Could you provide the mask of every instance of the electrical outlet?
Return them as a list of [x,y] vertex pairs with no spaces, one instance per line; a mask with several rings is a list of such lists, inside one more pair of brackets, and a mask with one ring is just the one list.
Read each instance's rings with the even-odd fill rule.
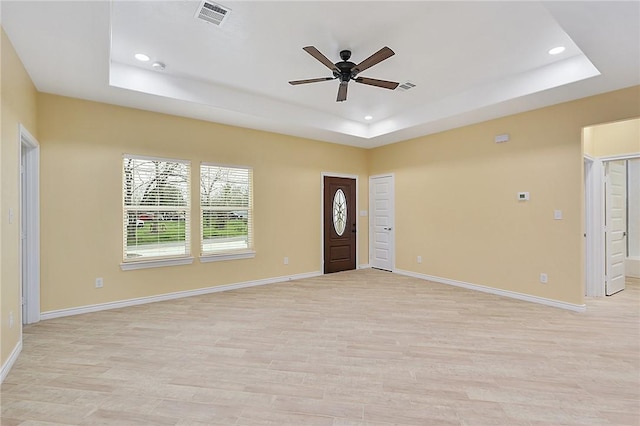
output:
[[100,278],[96,278],[95,283],[95,288],[103,288],[103,278],[99,277]]
[[284,265],[288,265],[289,263],[289,259],[288,257],[284,257]]
[[420,264],[422,263],[422,256],[417,256],[417,263]]
[[540,282],[545,284],[548,283],[548,277],[546,273],[541,273],[540,276]]

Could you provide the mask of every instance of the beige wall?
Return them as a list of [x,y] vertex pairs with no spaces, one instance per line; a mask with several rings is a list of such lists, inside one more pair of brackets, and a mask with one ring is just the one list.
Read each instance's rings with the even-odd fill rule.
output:
[[[396,265],[398,269],[543,297],[575,304],[583,304],[583,184],[581,135],[583,126],[637,116],[640,112],[640,87],[627,89],[486,122],[375,149],[370,152],[369,174],[395,173],[396,197]],[[501,144],[494,143],[494,136],[509,132],[511,141]],[[515,195],[522,190],[530,192],[530,201],[518,202]],[[543,272],[548,274],[549,284],[540,284],[538,275]],[[553,220],[555,209],[562,210],[563,220]],[[416,263],[416,256],[422,256],[423,264]]]
[[[1,173],[0,200],[0,237],[1,243],[0,290],[1,363],[2,367],[20,340],[21,331],[19,250],[20,246],[19,233],[19,157],[20,153],[19,130],[19,122],[33,135],[37,137],[36,128],[36,90],[6,35],[2,29],[0,46],[1,66],[0,86],[1,90],[1,137],[0,164]],[[9,208],[15,213],[13,222],[9,223]],[[10,313],[15,318],[13,327],[8,326]]]
[[[38,105],[39,137],[41,148],[41,250],[42,254],[41,307],[43,312],[67,308],[260,279],[320,271],[321,249],[320,209],[321,203],[321,172],[359,175],[359,205],[367,206],[368,190],[366,151],[349,147],[102,104],[40,93]],[[120,271],[122,251],[122,157],[123,153],[190,160],[195,173],[201,161],[254,167],[254,194],[256,257],[252,259],[226,261],[202,264],[197,259],[190,265],[130,271]],[[367,217],[359,217],[359,265],[368,263]],[[192,253],[198,254],[198,210],[195,202],[192,213]],[[95,277],[104,277],[104,289],[94,289]],[[198,194],[199,182],[192,178],[192,194]],[[285,256],[289,257],[289,265],[282,264]]]
[[583,128],[583,153],[592,157],[596,157],[596,155],[593,137],[593,128],[596,126],[592,126]]
[[585,153],[595,157],[603,157],[615,155],[634,154],[640,153],[640,119],[636,118],[634,119],[626,120],[603,124],[589,127],[584,129],[584,135]]

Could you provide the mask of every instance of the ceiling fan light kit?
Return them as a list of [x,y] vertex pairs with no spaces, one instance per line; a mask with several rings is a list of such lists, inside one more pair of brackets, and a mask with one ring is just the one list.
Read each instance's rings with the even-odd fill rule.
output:
[[336,101],[341,102],[347,100],[347,90],[349,81],[393,90],[400,84],[396,82],[363,77],[358,77],[359,73],[387,59],[395,54],[389,47],[384,47],[363,61],[358,64],[349,61],[351,54],[351,50],[344,50],[340,51],[341,62],[333,63],[314,46],[305,46],[304,50],[332,71],[333,77],[325,77],[301,80],[289,81],[289,84],[294,85],[304,84],[339,79],[340,83]]

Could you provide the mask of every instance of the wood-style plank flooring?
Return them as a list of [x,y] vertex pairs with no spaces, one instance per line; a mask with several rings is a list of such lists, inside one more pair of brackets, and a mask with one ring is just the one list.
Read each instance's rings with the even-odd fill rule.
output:
[[244,425],[574,425],[640,425],[640,281],[630,280],[625,291],[611,297],[587,300],[587,313],[577,313],[373,270],[359,270],[303,280],[56,319],[25,327],[23,351],[1,388],[2,425]]

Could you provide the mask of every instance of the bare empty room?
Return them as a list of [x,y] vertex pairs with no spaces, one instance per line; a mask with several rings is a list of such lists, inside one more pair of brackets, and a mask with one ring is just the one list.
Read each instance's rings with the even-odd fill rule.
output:
[[640,420],[639,160],[640,156],[640,2],[626,2],[150,1],[0,1],[1,38],[0,263],[1,425],[585,425],[637,425]]

